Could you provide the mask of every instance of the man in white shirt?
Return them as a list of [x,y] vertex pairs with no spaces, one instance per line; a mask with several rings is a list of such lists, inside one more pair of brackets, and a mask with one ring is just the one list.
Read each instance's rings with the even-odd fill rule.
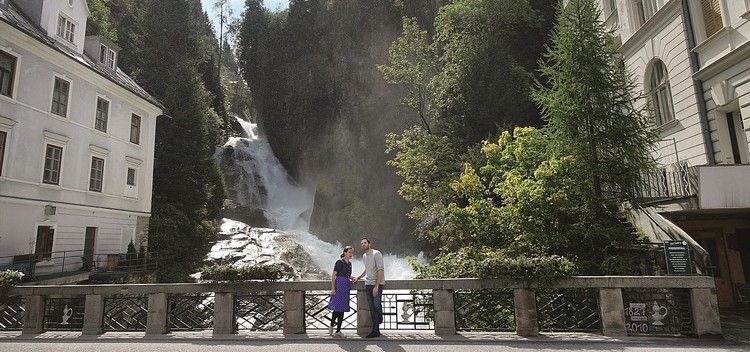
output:
[[365,268],[361,275],[356,278],[358,280],[365,276],[365,293],[370,307],[372,323],[373,327],[371,333],[366,336],[366,338],[373,338],[381,336],[379,326],[382,322],[382,303],[381,298],[385,282],[384,277],[384,267],[383,258],[381,252],[372,248],[370,240],[364,236],[360,242],[363,253],[363,261]]

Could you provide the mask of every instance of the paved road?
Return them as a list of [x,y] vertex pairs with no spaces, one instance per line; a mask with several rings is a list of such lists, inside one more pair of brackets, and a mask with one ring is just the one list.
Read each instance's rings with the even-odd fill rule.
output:
[[178,341],[129,341],[125,340],[107,341],[53,341],[0,342],[0,351],[9,352],[62,351],[87,352],[135,352],[139,351],[158,352],[167,352],[242,351],[291,352],[302,351],[328,351],[415,352],[437,352],[504,351],[520,352],[543,351],[557,352],[574,351],[616,351],[639,352],[689,352],[748,351],[750,347],[722,342],[687,341],[666,343],[662,341],[649,343],[593,342],[526,341],[512,342],[483,342],[473,341],[467,342],[445,341],[373,341],[351,340],[323,341],[319,340],[309,341],[285,341],[281,340],[251,341],[216,341],[212,340]]
[[283,335],[276,333],[241,335],[230,335],[213,339],[209,332],[176,333],[159,336],[145,336],[141,333],[108,333],[98,336],[90,337],[68,332],[48,332],[34,337],[21,336],[17,333],[0,333],[0,352],[64,351],[69,352],[136,352],[140,351],[157,352],[252,351],[277,352],[322,351],[417,352],[441,352],[506,351],[516,352],[535,351],[563,352],[570,351],[678,352],[750,351],[750,345],[718,339],[668,338],[632,338],[616,339],[593,334],[557,333],[529,339],[510,334],[493,334],[469,333],[443,338],[430,334],[408,333],[392,333],[383,338],[367,340],[354,336],[351,332],[346,338],[334,339],[320,333],[312,333],[305,335]]

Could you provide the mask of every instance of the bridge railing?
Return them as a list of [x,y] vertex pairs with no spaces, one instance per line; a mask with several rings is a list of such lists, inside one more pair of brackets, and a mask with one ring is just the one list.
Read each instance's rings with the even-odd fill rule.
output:
[[[389,280],[383,293],[384,330],[433,330],[437,335],[454,334],[461,331],[513,331],[522,336],[536,336],[541,331],[580,331],[599,332],[609,336],[656,334],[663,335],[700,335],[721,333],[713,278],[700,276],[627,277],[623,276],[581,276],[553,282],[539,283],[494,279]],[[160,334],[183,330],[213,330],[214,335],[234,334],[240,331],[282,331],[286,334],[298,334],[313,330],[327,330],[330,313],[326,310],[330,281],[291,281],[287,282],[256,282],[181,284],[116,284],[94,285],[22,286],[9,289],[0,301],[0,330],[21,330],[23,334],[35,334],[50,330],[78,330],[85,334],[99,334],[109,331],[143,331],[147,334]],[[362,282],[354,284],[351,296],[352,309],[345,317],[344,329],[356,330],[359,335],[368,334],[373,326]]]

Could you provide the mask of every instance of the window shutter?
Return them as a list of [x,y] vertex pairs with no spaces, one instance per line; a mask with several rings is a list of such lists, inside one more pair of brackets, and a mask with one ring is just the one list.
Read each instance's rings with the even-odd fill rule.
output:
[[720,0],[701,0],[704,21],[705,29],[707,37],[711,36],[723,28],[722,16],[721,15]]

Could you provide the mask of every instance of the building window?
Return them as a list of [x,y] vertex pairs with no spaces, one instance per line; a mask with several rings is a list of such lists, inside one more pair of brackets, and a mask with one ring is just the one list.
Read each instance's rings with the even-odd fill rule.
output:
[[15,69],[16,62],[16,58],[4,52],[0,51],[0,94],[10,97],[12,96],[12,92]]
[[107,132],[108,113],[109,107],[109,102],[101,98],[97,98],[96,116],[95,123],[95,129],[103,132]]
[[633,3],[634,4],[636,17],[639,23],[637,24],[640,26],[650,19],[658,10],[657,4],[657,0],[634,0]]
[[7,138],[7,133],[3,131],[0,131],[0,176],[4,175],[3,174],[4,157],[6,140]]
[[104,167],[104,159],[92,157],[90,174],[89,191],[101,192],[102,190],[103,175]]
[[140,140],[141,118],[140,116],[133,114],[131,118],[130,141],[130,142],[135,144],[139,144]]
[[127,168],[127,185],[130,186],[135,186],[136,184],[136,180],[137,170],[134,168],[129,168],[131,167]]
[[605,16],[609,16],[609,15],[617,10],[616,5],[616,0],[605,0],[604,4],[605,8],[604,7],[605,15]]
[[68,99],[69,93],[70,83],[58,77],[55,77],[52,102],[51,112],[60,116],[66,117],[67,113]]
[[47,145],[45,158],[43,179],[43,183],[58,185],[60,176],[61,161],[63,149],[60,147],[52,145]]
[[654,121],[657,126],[661,126],[674,120],[674,113],[670,87],[667,70],[664,64],[661,60],[657,60],[652,64],[649,82],[649,99],[653,109],[653,115]]
[[116,68],[115,67],[115,52],[106,46],[102,44],[100,47],[100,54],[99,59],[100,63],[101,63],[112,69]]
[[54,228],[50,226],[38,226],[36,239],[35,250],[35,254],[38,261],[45,260],[52,260],[52,253],[54,237]]
[[705,29],[706,33],[706,37],[710,37],[721,29],[723,28],[723,24],[720,4],[720,0],[701,0],[701,4],[703,15]]
[[71,43],[75,42],[74,41],[75,31],[76,27],[74,23],[61,14],[58,18],[57,29],[57,36],[62,38]]

